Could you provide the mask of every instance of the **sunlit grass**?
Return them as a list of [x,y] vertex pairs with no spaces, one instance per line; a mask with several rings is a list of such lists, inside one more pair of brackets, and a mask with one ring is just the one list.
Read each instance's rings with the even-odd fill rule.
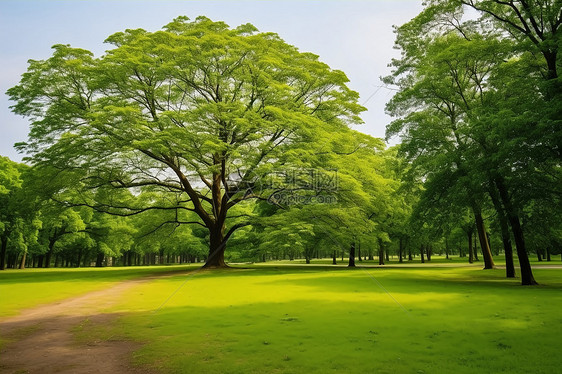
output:
[[321,373],[332,372],[355,373],[559,373],[557,358],[562,321],[559,311],[562,306],[562,270],[536,270],[536,276],[545,285],[538,287],[521,287],[517,280],[504,280],[503,270],[482,271],[478,266],[457,268],[367,269],[320,268],[255,266],[247,269],[193,273],[154,281],[135,288],[115,311],[128,313],[121,321],[119,333],[147,343],[136,355],[137,361],[173,373],[199,372],[212,373]]
[[[443,255],[433,255],[429,262],[425,256],[425,264],[422,264],[420,256],[416,253],[412,260],[407,260],[407,256],[400,264],[398,256],[390,256],[389,260],[384,262],[386,267],[399,266],[403,266],[407,267],[414,266],[437,265],[441,266],[445,265],[454,267],[461,266],[472,266],[468,261],[468,256],[459,258],[458,253],[451,255],[448,259]],[[562,265],[562,259],[560,255],[551,255],[551,261],[538,261],[536,254],[530,254],[529,259],[532,266]],[[278,266],[281,265],[291,265],[296,266],[301,265],[305,265],[306,259],[295,259],[293,260],[285,260],[271,261],[260,265]],[[374,256],[374,260],[364,260],[360,261],[356,259],[356,266],[378,266],[378,256]],[[332,258],[313,258],[310,265],[332,265]],[[502,254],[493,256],[495,264],[501,267],[505,267],[505,256]],[[335,259],[337,260],[337,266],[347,266],[348,262],[347,256],[342,260],[341,255]],[[483,259],[479,253],[479,261],[474,261],[473,265],[484,266]],[[514,252],[514,262],[517,269],[518,266],[518,259]]]
[[88,292],[105,288],[120,281],[163,272],[187,270],[187,266],[176,266],[172,267],[133,267],[111,268],[63,268],[12,270],[7,270],[0,272],[0,294],[2,301],[0,307],[0,317],[16,314],[23,309],[61,300]]
[[197,270],[197,266],[135,268],[79,269],[50,269],[0,272],[1,315],[13,314],[25,307],[53,301],[109,286],[119,281],[161,272],[178,271],[176,275],[151,280],[132,288],[119,303],[103,312],[122,314],[117,324],[100,326],[86,320],[73,330],[80,341],[132,338],[145,344],[135,355],[135,361],[167,373],[499,373],[560,373],[557,357],[562,327],[562,269],[534,269],[535,277],[542,284],[537,287],[521,287],[519,279],[505,280],[503,269],[481,271],[482,264],[450,263],[444,260],[428,264],[411,263],[398,266],[349,269],[344,266],[308,266],[292,262],[292,267],[275,263],[239,266],[228,270]]

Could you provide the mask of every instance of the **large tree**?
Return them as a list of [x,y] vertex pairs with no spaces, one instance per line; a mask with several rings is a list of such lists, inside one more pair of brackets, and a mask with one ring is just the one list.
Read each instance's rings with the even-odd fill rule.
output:
[[[302,53],[272,33],[258,33],[253,25],[245,24],[236,28],[201,17],[192,22],[185,17],[179,17],[159,31],[129,30],[112,35],[106,41],[115,47],[98,59],[89,51],[56,44],[52,58],[44,61],[31,61],[19,84],[9,90],[14,112],[32,119],[28,143],[19,144],[20,149],[32,155],[31,161],[39,167],[49,166],[58,179],[68,180],[64,189],[76,188],[81,199],[72,202],[117,215],[132,215],[156,209],[176,211],[175,224],[198,224],[208,229],[210,246],[206,267],[225,267],[224,256],[226,241],[243,222],[228,226],[230,209],[243,201],[267,196],[268,186],[261,183],[270,172],[291,166],[306,167],[323,152],[326,140],[348,130],[348,125],[361,122],[358,115],[364,108],[357,104],[358,94],[346,86],[347,78],[343,72],[331,69],[311,53]],[[153,200],[136,198],[149,193],[157,195]],[[193,214],[196,220],[182,220]]]

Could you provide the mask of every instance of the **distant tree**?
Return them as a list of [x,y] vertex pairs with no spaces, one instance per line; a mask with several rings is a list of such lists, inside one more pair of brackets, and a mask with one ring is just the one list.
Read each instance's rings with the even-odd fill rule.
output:
[[10,267],[24,267],[29,246],[35,244],[37,240],[37,231],[41,225],[41,221],[38,218],[37,211],[33,209],[33,203],[26,194],[23,188],[25,177],[24,175],[29,171],[29,167],[24,164],[14,162],[6,157],[0,156],[0,270],[4,270],[6,266],[7,255],[11,253],[11,260]]
[[388,161],[393,155],[385,153],[382,141],[354,131],[349,131],[333,138],[314,166],[318,168],[307,170],[301,170],[290,177],[294,179],[292,186],[279,184],[279,189],[271,198],[268,204],[260,203],[258,215],[262,217],[254,220],[252,232],[246,241],[259,247],[259,252],[263,254],[278,251],[303,256],[308,263],[318,253],[330,254],[334,260],[336,253],[346,253],[349,257],[349,264],[352,268],[361,248],[373,248],[379,240],[388,241],[387,227],[385,223],[392,214],[392,194],[398,184],[386,170]]
[[[59,204],[52,201],[45,201],[42,207],[41,212],[42,228],[39,235],[40,243],[43,247],[39,266],[47,268],[51,267],[52,257],[57,248],[63,248],[79,236],[83,238],[86,225],[79,209],[73,208],[66,208]],[[87,212],[82,208],[82,214],[87,214],[91,216],[91,212]]]
[[16,163],[5,157],[0,157],[0,241],[1,245],[0,250],[0,270],[5,270],[6,256],[9,237],[15,229],[17,219],[15,199],[15,195],[20,188],[22,183],[21,176],[21,167]]

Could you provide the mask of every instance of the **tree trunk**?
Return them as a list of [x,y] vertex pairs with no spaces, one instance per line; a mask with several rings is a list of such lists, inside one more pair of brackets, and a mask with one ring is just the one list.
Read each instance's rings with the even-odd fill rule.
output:
[[493,259],[489,244],[483,219],[480,209],[473,204],[473,210],[475,218],[478,235],[479,240],[485,264],[484,269],[494,269],[495,265]]
[[25,269],[25,266],[27,254],[27,250],[25,251],[24,251],[20,262],[19,269]]
[[224,268],[228,267],[224,260],[224,255],[226,244],[224,241],[224,225],[221,227],[216,227],[210,230],[210,241],[209,254],[203,268]]
[[349,256],[349,260],[348,267],[355,267],[355,244],[356,243],[352,242],[350,247]]
[[399,263],[403,263],[403,240],[401,236],[399,239]]
[[422,243],[420,246],[421,262],[421,263],[425,263],[424,252],[424,246]]
[[504,249],[506,265],[506,278],[515,278],[515,271],[513,259],[513,252],[510,234],[509,231],[509,224],[503,207],[500,201],[500,197],[498,196],[498,192],[492,182],[489,187],[488,191],[495,209],[497,213],[501,231],[503,247]]
[[505,234],[502,227],[502,240],[504,245],[504,249],[506,266],[506,278],[515,278],[515,271],[513,257],[513,253],[510,236],[509,232],[508,230]]
[[477,247],[477,232],[474,232],[473,245],[473,253],[474,261],[479,261]]
[[492,256],[498,256],[499,254],[499,250],[497,248],[494,250],[491,245],[491,235],[489,231],[486,231],[487,242],[488,242]]
[[427,261],[429,262],[431,261],[432,251],[432,246],[431,244],[426,247],[426,251]]
[[361,244],[359,240],[358,242],[357,248],[358,252],[358,258],[359,262],[362,262],[363,260],[361,256]]
[[408,260],[411,261],[413,260],[413,256],[411,246],[408,246]]
[[48,250],[46,254],[45,255],[45,260],[44,267],[46,268],[50,268],[51,260],[52,255],[54,251],[54,246],[56,242],[56,240],[50,239],[49,241]]
[[546,261],[549,262],[551,261],[551,255],[550,250],[547,246],[546,251]]
[[[228,268],[228,266],[224,260],[224,255],[227,241],[230,237],[237,229],[249,225],[247,224],[237,224],[230,228],[229,232],[225,236],[224,232],[225,228],[224,220],[225,216],[221,221],[209,229],[210,237],[210,243],[209,254],[203,267],[204,268]],[[290,255],[292,260],[295,254],[291,251]]]
[[[78,252],[77,256],[74,260],[73,267],[77,267],[78,268],[80,267],[80,263],[82,259],[82,249],[80,248]],[[129,259],[131,258],[132,254],[129,254]],[[131,264],[129,261],[129,266],[131,266]]]
[[503,203],[508,220],[511,226],[515,241],[517,253],[519,259],[522,285],[536,285],[539,284],[535,281],[530,264],[525,244],[523,232],[520,223],[519,217],[512,203],[508,192],[503,180],[503,179],[497,177],[495,181],[502,203]]
[[8,267],[14,269],[16,269],[18,266],[18,260],[19,254],[14,254],[9,257],[9,263]]
[[97,254],[95,267],[102,267],[103,265],[104,255],[105,254],[100,252],[100,253]]
[[472,230],[473,232],[472,228],[467,234],[468,240],[469,262],[471,265],[474,261],[473,253],[472,240]]
[[1,244],[0,251],[0,270],[4,270],[5,269],[7,246],[8,238],[8,234],[7,236],[6,234],[2,236],[0,240]]
[[383,265],[385,264],[384,257],[384,247],[383,243],[381,239],[379,239],[379,265]]
[[537,248],[536,252],[537,256],[539,262],[543,262],[542,261],[541,251]]
[[335,265],[337,264],[336,258],[337,252],[336,254],[336,250],[333,250],[333,254],[332,259],[333,260],[332,264]]

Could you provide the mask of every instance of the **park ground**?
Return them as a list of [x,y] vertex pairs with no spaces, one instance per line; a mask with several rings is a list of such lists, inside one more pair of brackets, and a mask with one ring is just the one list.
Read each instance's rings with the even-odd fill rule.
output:
[[363,261],[357,269],[326,265],[330,260],[313,260],[311,266],[295,261],[234,265],[234,269],[203,271],[194,265],[183,266],[88,269],[47,269],[11,270],[0,273],[0,373],[94,373],[98,372],[141,373],[560,373],[559,352],[562,329],[562,266],[559,260],[534,265],[534,274],[540,285],[535,287],[521,287],[518,279],[505,279],[503,269],[482,270],[482,263],[473,264],[436,258],[429,264],[390,262],[384,269]]

